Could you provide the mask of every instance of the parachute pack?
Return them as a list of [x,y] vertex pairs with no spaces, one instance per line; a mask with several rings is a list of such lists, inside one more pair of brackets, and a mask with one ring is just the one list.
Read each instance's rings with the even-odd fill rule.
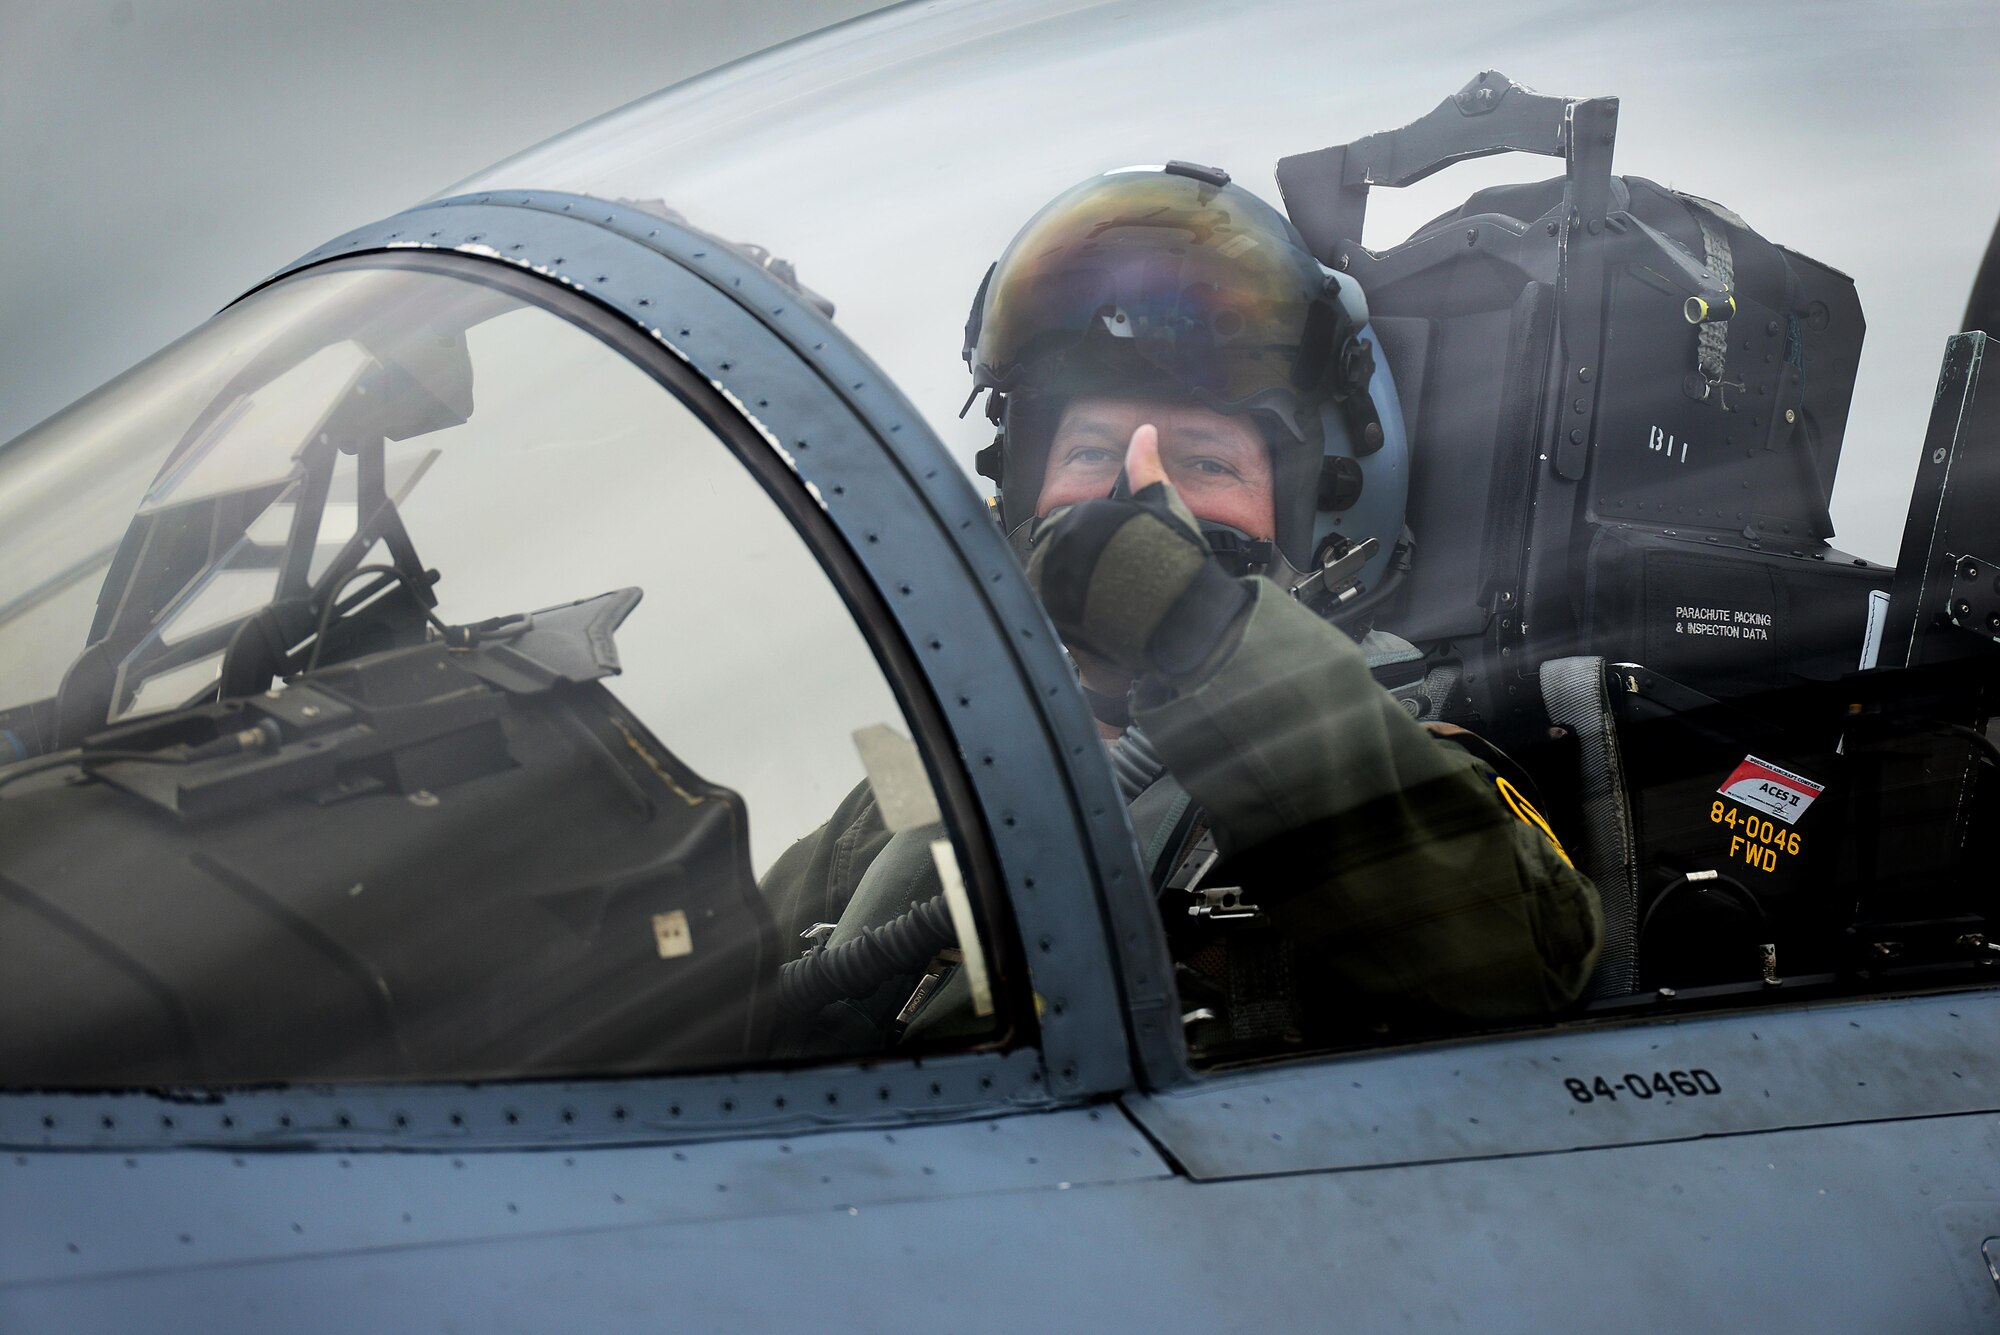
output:
[[[1376,623],[1421,646],[1450,642],[1463,661],[1472,712],[1492,726],[1540,710],[1506,679],[1533,662],[1580,653],[1644,663],[1700,689],[1735,694],[1857,665],[1872,591],[1887,588],[1889,570],[1832,550],[1829,507],[1864,330],[1861,306],[1848,276],[1767,240],[1726,207],[1609,170],[1617,99],[1570,100],[1540,95],[1489,72],[1411,126],[1281,161],[1277,174],[1291,215],[1322,262],[1359,280],[1399,391],[1412,449],[1409,523],[1417,544],[1402,596]],[[1483,190],[1391,249],[1371,253],[1358,243],[1370,185],[1408,185],[1457,160],[1512,150],[1565,157],[1565,177]]]

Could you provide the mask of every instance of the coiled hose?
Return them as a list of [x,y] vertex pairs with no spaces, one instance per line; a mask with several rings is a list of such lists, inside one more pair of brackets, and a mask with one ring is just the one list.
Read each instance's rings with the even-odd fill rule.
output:
[[807,1015],[838,999],[865,997],[893,978],[921,972],[939,951],[956,945],[956,935],[943,894],[939,894],[881,925],[862,928],[855,937],[788,962],[780,968],[777,1003],[780,1019],[787,1020]]
[[1106,744],[1108,758],[1126,803],[1131,803],[1164,774],[1166,767],[1149,740],[1135,727],[1128,727],[1119,738]]
[[[834,1001],[867,996],[893,978],[920,972],[939,951],[957,944],[944,896],[939,894],[879,926],[865,927],[853,938],[785,963],[779,971],[778,1009],[781,1020],[805,1016]],[[1128,728],[1120,738],[1106,745],[1110,763],[1127,803],[1133,800],[1161,777],[1166,767],[1146,737],[1135,728]]]

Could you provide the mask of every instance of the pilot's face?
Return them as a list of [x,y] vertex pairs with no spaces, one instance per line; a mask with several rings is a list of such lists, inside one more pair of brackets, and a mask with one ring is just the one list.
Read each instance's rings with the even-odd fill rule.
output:
[[1197,518],[1228,525],[1255,539],[1272,539],[1275,527],[1271,460],[1261,434],[1247,417],[1226,415],[1194,405],[1105,396],[1079,396],[1069,404],[1056,428],[1036,509],[1043,516],[1057,507],[1108,495],[1123,464],[1136,428],[1151,423],[1158,431],[1160,457],[1168,478]]

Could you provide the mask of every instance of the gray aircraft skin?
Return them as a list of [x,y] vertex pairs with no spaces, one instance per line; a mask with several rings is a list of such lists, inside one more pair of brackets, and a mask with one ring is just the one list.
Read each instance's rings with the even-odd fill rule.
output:
[[[0,451],[0,737],[17,755],[0,780],[0,1330],[1978,1330],[2000,1321],[2000,994],[1992,949],[1992,571],[2000,393],[1979,382],[2000,274],[1986,251],[2000,199],[1986,112],[2000,19],[1986,8],[1592,13],[1450,4],[1420,20],[1276,4],[1225,17],[1191,5],[904,5],[668,90],[307,254],[178,344]],[[1547,663],[1583,663],[1603,701],[1580,731],[1641,739],[1557,824],[1607,895],[1651,902],[1657,729],[1720,716],[1730,761],[1784,763],[1781,717],[1918,717],[1912,736],[1958,740],[1911,762],[1888,851],[1864,838],[1861,724],[1795,749],[1818,824],[1722,800],[1736,774],[1697,763],[1696,822],[1754,833],[1743,885],[1792,856],[1841,887],[1876,876],[1908,911],[1844,909],[1824,958],[1794,969],[1790,936],[1757,976],[1670,985],[1624,928],[1630,976],[1553,1020],[1209,1060],[1189,1046],[1154,874],[1069,663],[986,503],[959,344],[978,277],[1039,204],[1086,175],[1147,158],[1219,162],[1292,216],[1329,269],[1359,275],[1391,355],[1412,278],[1486,247],[1549,290],[1556,341],[1523,550],[1546,551],[1552,512],[1772,572],[1777,622],[1678,609],[1701,645],[1560,624],[1572,577],[1526,561],[1456,638],[1479,717],[1507,737],[1546,729]],[[1618,435],[1620,400],[1583,397],[1630,327],[1587,301],[1596,244],[1653,245],[1604,175],[1618,166],[1720,201],[1826,283],[1852,282],[1872,327],[1849,404],[1782,377],[1812,308],[1773,315],[1769,399],[1817,416],[1812,439],[1727,453],[1781,459],[1810,498],[1796,534],[1763,496],[1743,524],[1716,480],[1641,482],[1611,518],[1612,450],[1670,470],[1673,452]],[[764,1049],[785,958],[755,883],[863,778],[944,887],[972,1039],[924,1033],[874,1052],[814,1058]],[[1450,550],[1420,519],[1447,483],[1425,452],[1452,412],[1412,355],[1397,355],[1416,570]],[[1429,241],[1390,244],[1478,186],[1561,173],[1560,217],[1475,210]],[[1663,240],[1640,285],[1681,307],[1714,260]],[[1758,684],[1680,685],[1768,626],[1778,642]],[[1853,594],[1825,643],[1787,629],[1837,565]],[[1503,147],[1529,152],[1443,173],[1416,204],[1326,212]],[[657,1047],[628,1049],[631,1015],[655,1017]],[[1674,378],[1660,402],[1715,406]]]

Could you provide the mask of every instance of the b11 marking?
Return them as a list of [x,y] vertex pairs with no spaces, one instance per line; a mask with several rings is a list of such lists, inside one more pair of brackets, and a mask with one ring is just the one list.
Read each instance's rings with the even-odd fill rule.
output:
[[1719,1080],[1703,1068],[1666,1072],[1626,1073],[1614,1083],[1601,1076],[1589,1082],[1577,1077],[1566,1078],[1563,1083],[1575,1102],[1587,1104],[1601,1100],[1615,1102],[1621,1093],[1644,1102],[1658,1095],[1669,1098],[1717,1095],[1722,1091]]
[[1789,824],[1795,823],[1824,791],[1824,785],[1751,756],[1747,756],[1728,776],[1717,790],[1724,798],[1756,808]]
[[1650,430],[1648,446],[1651,451],[1664,454],[1668,459],[1682,463],[1686,462],[1688,446],[1685,440],[1677,441],[1672,434],[1662,432],[1657,426],[1651,426]]

